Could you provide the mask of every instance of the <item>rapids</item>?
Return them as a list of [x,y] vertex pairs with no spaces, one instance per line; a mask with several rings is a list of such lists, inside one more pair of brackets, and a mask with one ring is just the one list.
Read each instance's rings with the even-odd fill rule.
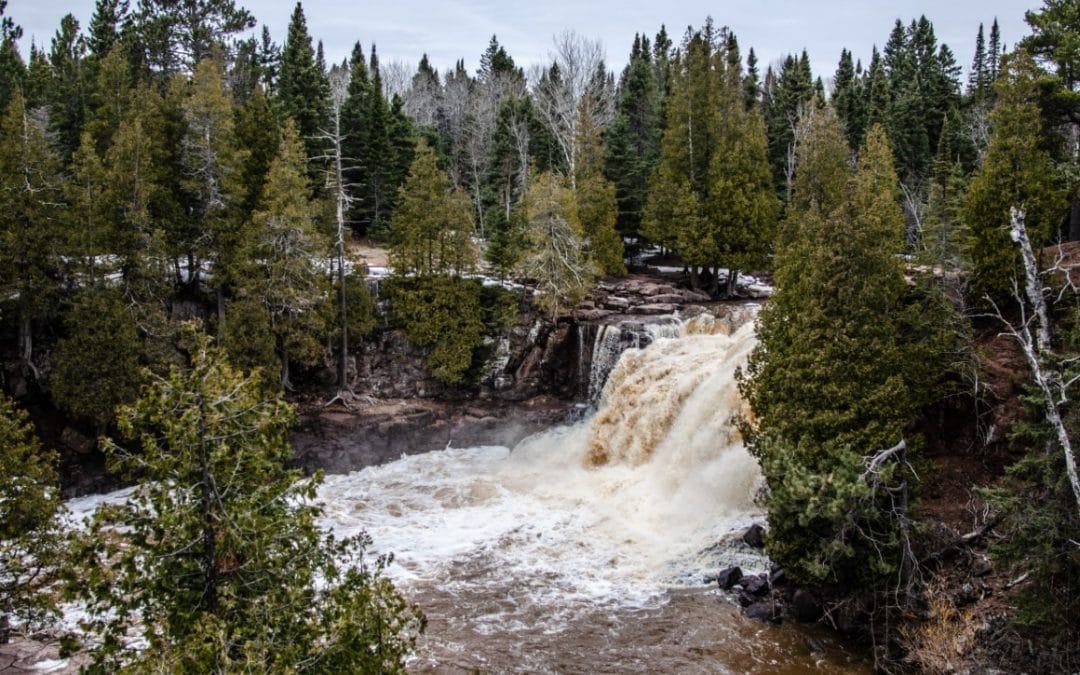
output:
[[744,448],[733,419],[744,412],[733,375],[754,346],[753,308],[741,308],[720,319],[699,317],[642,348],[623,351],[607,380],[597,411],[582,422],[534,436],[514,447],[449,448],[327,479],[318,496],[325,506],[324,525],[343,535],[366,530],[374,540],[373,553],[394,553],[388,575],[428,614],[429,629],[410,668],[420,672],[865,672],[866,666],[819,636],[828,647],[825,655],[810,652],[803,630],[755,624],[743,618],[728,597],[701,583],[707,573],[735,563],[750,571],[765,570],[769,561],[735,541],[732,535],[763,516],[753,499],[761,481],[756,463]]

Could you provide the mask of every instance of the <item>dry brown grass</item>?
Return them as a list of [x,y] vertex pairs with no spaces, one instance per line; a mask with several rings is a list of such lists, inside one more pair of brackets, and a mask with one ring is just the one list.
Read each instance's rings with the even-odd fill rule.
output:
[[926,588],[927,618],[919,623],[909,623],[901,628],[901,635],[911,660],[917,663],[921,672],[944,674],[967,672],[971,654],[975,646],[977,626],[973,613],[969,610],[960,611],[948,595],[946,581],[937,577]]

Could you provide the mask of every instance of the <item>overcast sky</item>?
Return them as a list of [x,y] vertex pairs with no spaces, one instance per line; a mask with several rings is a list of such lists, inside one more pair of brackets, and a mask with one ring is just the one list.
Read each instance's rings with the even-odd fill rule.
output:
[[[970,66],[978,24],[999,19],[1004,43],[1010,47],[1028,32],[1023,18],[1025,10],[1041,7],[1040,0],[898,0],[890,3],[871,0],[714,0],[591,2],[587,0],[553,0],[525,3],[503,0],[410,0],[363,2],[352,0],[308,0],[303,4],[311,34],[324,42],[328,59],[335,62],[344,58],[358,39],[367,54],[375,41],[382,61],[400,60],[414,65],[425,52],[442,71],[460,58],[474,71],[491,35],[495,33],[518,64],[526,66],[545,60],[554,34],[568,28],[604,42],[610,66],[619,70],[625,64],[635,31],[653,36],[664,23],[677,44],[687,25],[700,26],[710,13],[716,24],[732,27],[744,53],[753,46],[763,67],[794,51],[808,50],[815,73],[827,79],[834,73],[841,49],[847,47],[866,63],[873,45],[883,45],[896,17],[908,22],[924,13],[934,24],[939,41],[950,45],[962,67]],[[71,11],[85,28],[93,11],[94,0],[9,0],[7,12],[24,30],[23,51],[27,53],[31,39],[47,47],[63,15]],[[242,1],[260,23],[268,25],[276,41],[283,43],[293,3],[268,0]]]

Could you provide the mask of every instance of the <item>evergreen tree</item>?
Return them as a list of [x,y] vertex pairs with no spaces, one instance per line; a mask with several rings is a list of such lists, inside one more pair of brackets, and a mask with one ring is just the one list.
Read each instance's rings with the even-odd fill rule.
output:
[[659,159],[659,133],[661,120],[659,116],[660,95],[655,77],[655,68],[650,51],[642,48],[640,39],[636,38],[630,61],[624,73],[616,119],[605,134],[607,151],[606,176],[615,184],[618,206],[617,229],[625,236],[636,236],[639,232],[647,195],[649,178]]
[[[322,157],[324,150],[317,136],[326,128],[325,112],[328,107],[328,85],[326,72],[319,67],[301,3],[297,2],[291,17],[286,40],[282,52],[277,92],[283,114],[294,119],[300,136],[304,141],[308,159]],[[313,179],[319,170],[313,165],[309,171]]]
[[769,157],[777,190],[790,201],[792,173],[794,168],[793,160],[797,149],[795,131],[800,120],[813,98],[813,88],[808,56],[804,51],[801,58],[790,55],[786,57],[769,95],[769,104],[765,110],[769,144]]
[[976,40],[976,46],[968,81],[967,94],[978,101],[985,100],[990,94],[992,82],[989,73],[983,24],[980,22]]
[[120,39],[124,25],[128,18],[129,6],[129,0],[96,0],[94,11],[90,19],[88,45],[90,54],[96,59],[104,59]]
[[866,95],[867,125],[879,124],[883,125],[887,124],[889,107],[891,100],[891,90],[883,59],[875,47],[873,52],[868,74],[868,82],[864,89]]
[[53,453],[43,451],[27,414],[17,408],[12,400],[0,393],[0,567],[3,571],[3,582],[0,586],[0,635],[6,643],[11,628],[10,619],[15,618],[26,632],[33,630],[45,619],[56,612],[56,599],[49,587],[56,580],[51,571],[62,553],[62,536],[58,520],[62,505]]
[[588,253],[599,271],[606,275],[617,275],[627,273],[623,258],[623,241],[616,228],[617,212],[616,186],[603,175],[603,166],[605,152],[600,128],[595,125],[592,115],[583,114],[578,126],[578,133],[582,136],[576,144],[579,155],[575,163],[577,171],[575,192],[578,214],[587,242]]
[[60,28],[53,39],[49,55],[49,63],[52,76],[45,99],[48,103],[49,113],[49,127],[55,138],[54,145],[58,150],[64,163],[68,162],[79,145],[82,127],[86,120],[90,87],[89,70],[86,61],[86,42],[79,32],[79,23],[69,14],[63,17]]
[[239,282],[241,295],[257,299],[267,310],[280,364],[280,379],[283,389],[291,388],[291,367],[294,362],[308,366],[321,362],[324,347],[320,339],[326,332],[319,309],[326,300],[318,261],[328,256],[329,246],[316,226],[317,205],[311,200],[307,176],[307,164],[302,144],[295,126],[289,120],[284,127],[278,153],[270,166],[259,207],[252,216],[250,249],[246,249],[245,259],[259,263],[244,271]]
[[180,186],[188,212],[181,228],[173,232],[177,251],[187,255],[190,273],[189,284],[197,285],[203,260],[212,259],[219,298],[219,312],[224,310],[225,288],[234,280],[243,239],[239,210],[245,196],[242,171],[244,161],[248,153],[237,144],[233,103],[225,84],[223,66],[219,61],[208,59],[199,64],[191,83],[190,93],[181,104],[185,130],[181,150],[181,160],[184,173]]
[[536,281],[540,306],[551,313],[553,320],[563,308],[574,306],[583,299],[594,281],[597,271],[585,253],[584,233],[577,212],[577,205],[573,192],[558,175],[543,172],[532,181],[525,199],[525,229],[526,253],[521,265],[521,272],[525,277]]
[[140,345],[133,317],[125,305],[123,294],[116,290],[92,284],[83,289],[72,301],[72,305],[64,318],[66,336],[57,343],[53,356],[54,368],[51,377],[52,396],[58,406],[76,418],[91,422],[98,434],[104,433],[115,418],[115,410],[118,405],[130,403],[136,398],[140,381],[138,360]]
[[412,272],[420,276],[458,274],[471,271],[476,266],[477,254],[473,241],[474,226],[470,199],[458,188],[454,188],[446,174],[438,168],[434,151],[422,140],[417,144],[415,158],[408,177],[399,190],[398,207],[390,223],[390,260],[396,272],[403,274]]
[[132,18],[136,37],[135,42],[143,52],[142,57],[151,68],[165,78],[179,72],[193,72],[203,60],[213,57],[216,49],[226,54],[230,38],[235,34],[254,27],[255,21],[251,14],[231,0],[139,0],[138,7]]
[[971,265],[971,291],[978,299],[987,296],[998,303],[1011,297],[1014,279],[1019,278],[1020,261],[1018,248],[1010,241],[1008,230],[1011,208],[1024,208],[1027,213],[1027,230],[1034,246],[1039,247],[1051,241],[1064,210],[1065,198],[1058,186],[1050,156],[1041,146],[1042,128],[1037,92],[1038,70],[1031,57],[1022,50],[1007,59],[1005,69],[996,87],[997,102],[991,116],[993,130],[988,150],[981,166],[972,178],[966,198],[965,219],[969,227],[965,251]]
[[853,150],[858,148],[863,137],[865,120],[862,97],[855,71],[852,54],[848,50],[844,49],[841,54],[840,61],[833,82],[833,89],[831,102],[839,119],[844,126],[849,143]]
[[0,123],[0,192],[5,207],[0,211],[0,287],[3,291],[4,314],[19,324],[19,355],[21,367],[37,375],[33,360],[33,323],[49,316],[55,307],[63,264],[62,231],[58,208],[62,194],[58,159],[47,144],[45,128],[26,112],[21,94],[16,91]]
[[235,133],[238,146],[247,151],[241,169],[244,194],[241,210],[246,218],[255,209],[261,196],[269,167],[278,150],[280,135],[280,129],[269,98],[265,94],[262,85],[256,85],[250,96],[243,105],[236,109]]
[[22,30],[20,26],[16,25],[11,17],[4,15],[8,0],[0,0],[0,105],[6,111],[13,96],[21,87],[25,74],[25,65],[18,47],[18,41],[22,36]]
[[991,27],[988,44],[987,73],[990,84],[996,83],[1001,73],[1001,59],[1003,52],[1003,47],[1001,43],[1000,29],[996,16]]
[[[320,508],[313,503],[320,476],[307,480],[285,466],[291,455],[287,434],[296,418],[294,408],[279,400],[265,400],[257,377],[243,377],[193,328],[186,331],[188,368],[174,368],[166,378],[155,378],[134,405],[122,408],[118,421],[124,436],[142,447],[136,455],[111,442],[105,447],[110,466],[142,480],[124,505],[99,509],[91,523],[88,543],[76,552],[85,565],[77,586],[93,612],[85,625],[100,637],[91,653],[95,672],[154,669],[178,672],[404,672],[404,661],[425,621],[417,609],[407,604],[380,572],[384,563],[365,560],[366,537],[335,540],[316,526]],[[129,630],[138,631],[145,643],[136,649],[125,639]]]
[[[903,227],[891,150],[880,125],[870,129],[854,175],[847,170],[837,203],[833,205],[798,194],[806,182],[796,187],[797,203],[809,205],[792,213],[798,236],[786,242],[777,255],[776,294],[758,318],[759,345],[753,352],[740,386],[756,415],[750,436],[751,450],[760,459],[770,490],[768,505],[771,529],[766,547],[771,557],[800,581],[820,583],[829,579],[849,586],[873,585],[893,575],[901,565],[896,522],[890,520],[887,495],[876,493],[863,471],[864,459],[903,440],[920,402],[919,393],[907,375],[912,354],[902,336],[904,278],[897,254],[903,247]],[[837,119],[824,113],[816,124],[820,131],[807,137],[802,153],[834,157],[833,166],[846,162],[849,150]],[[903,478],[893,465],[874,477],[894,489]]]

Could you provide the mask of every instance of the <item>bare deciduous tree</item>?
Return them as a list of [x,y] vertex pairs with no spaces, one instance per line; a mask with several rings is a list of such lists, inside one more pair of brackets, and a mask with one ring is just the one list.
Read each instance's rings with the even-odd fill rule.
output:
[[576,188],[575,177],[579,138],[579,127],[584,113],[596,127],[604,128],[613,118],[613,91],[604,69],[604,52],[602,44],[571,31],[566,31],[555,37],[555,49],[551,54],[552,64],[545,70],[534,68],[532,72],[533,95],[538,115],[550,130],[565,159],[572,187]]

